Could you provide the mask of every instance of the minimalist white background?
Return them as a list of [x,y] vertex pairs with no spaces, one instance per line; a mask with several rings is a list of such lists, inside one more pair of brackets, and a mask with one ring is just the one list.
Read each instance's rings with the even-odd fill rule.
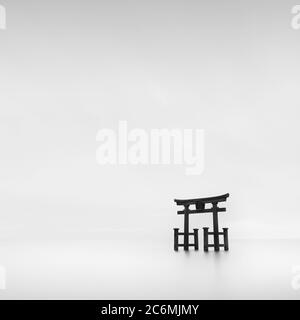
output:
[[[0,0],[7,10],[7,30],[0,32],[0,252],[0,262],[7,270],[7,290],[0,292],[2,298],[35,297],[60,297],[100,298],[153,297],[161,289],[161,297],[221,298],[242,297],[300,297],[291,287],[292,265],[300,263],[298,258],[300,230],[299,202],[300,159],[299,138],[299,113],[300,32],[291,28],[291,9],[296,3],[288,0],[274,1],[170,1],[74,1]],[[205,130],[205,170],[201,176],[186,176],[184,166],[99,166],[96,162],[96,132],[102,128],[117,128],[118,120],[127,120],[130,128],[185,128]],[[172,252],[172,228],[182,226],[182,219],[177,214],[173,198],[198,197],[227,193],[231,195],[227,204],[228,212],[220,217],[220,226],[228,226],[230,238],[236,244],[224,258],[228,267],[220,268],[222,275],[220,282],[212,266],[216,257],[213,253],[208,257],[191,252],[191,260],[184,254]],[[135,268],[154,283],[153,292],[144,286],[128,289],[140,276],[133,277]],[[192,224],[201,228],[211,223],[209,216],[192,218]],[[193,280],[197,278],[197,291],[180,278],[187,272]],[[239,289],[229,283],[235,273],[248,280],[239,282]],[[179,280],[180,294],[175,295],[172,286]],[[273,254],[265,265],[267,247]],[[271,273],[274,265],[278,266],[278,274]],[[254,263],[258,279],[252,274]],[[168,288],[159,289],[159,281]],[[242,267],[245,274],[235,272]],[[257,239],[266,239],[258,246]],[[90,283],[96,284],[97,290],[92,289]],[[207,271],[211,275],[203,282]],[[173,275],[167,271],[176,268]],[[271,245],[268,239],[276,239]]]

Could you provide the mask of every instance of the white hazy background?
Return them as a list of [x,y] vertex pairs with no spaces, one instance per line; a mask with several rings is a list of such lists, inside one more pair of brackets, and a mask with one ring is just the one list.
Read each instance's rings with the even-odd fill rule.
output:
[[[296,3],[288,0],[222,1],[145,0],[81,1],[0,0],[7,10],[7,30],[0,32],[0,241],[59,241],[63,239],[114,238],[117,243],[125,241],[135,232],[132,241],[158,241],[173,250],[173,227],[182,227],[182,217],[176,215],[175,198],[188,198],[231,193],[227,205],[228,213],[220,214],[220,227],[229,227],[230,238],[296,238],[300,236],[299,196],[300,166],[299,134],[300,32],[291,28],[291,9]],[[186,176],[184,166],[99,166],[96,161],[96,133],[103,128],[117,129],[118,120],[127,120],[129,127],[147,130],[154,128],[205,129],[205,169],[201,176]],[[202,227],[211,223],[211,217],[192,216],[192,225]]]
[[[36,234],[54,236],[55,231],[89,230],[101,228],[142,228],[151,233],[168,232],[179,221],[173,199],[230,193],[228,219],[237,227],[230,230],[231,235],[253,237],[300,237],[299,195],[300,167],[299,133],[300,33],[290,28],[292,1],[54,1],[11,1],[1,1],[7,10],[7,30],[0,33],[0,131],[1,154],[0,161],[0,236],[22,237]],[[205,130],[205,170],[201,176],[186,176],[183,166],[99,166],[96,162],[96,132],[102,128],[117,128],[118,120],[127,120],[130,128],[199,128]]]

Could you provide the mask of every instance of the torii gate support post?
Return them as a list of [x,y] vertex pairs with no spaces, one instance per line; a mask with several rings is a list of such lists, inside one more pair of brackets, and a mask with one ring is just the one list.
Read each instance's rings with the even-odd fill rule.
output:
[[185,210],[184,208],[184,251],[188,251],[189,249],[189,206],[184,206]]
[[203,227],[204,237],[204,251],[207,252],[208,250],[208,232],[209,228],[207,227]]
[[178,251],[179,237],[179,228],[174,228],[174,250],[177,251]]
[[217,202],[214,202],[213,205],[213,226],[214,244],[214,249],[215,251],[219,251],[219,235],[218,218],[218,214],[217,207],[218,209]]
[[[183,232],[179,232],[179,228],[174,228],[174,250],[177,251],[179,247],[183,247],[184,251],[188,251],[190,247],[194,247],[195,251],[199,249],[199,243],[198,228],[193,229],[193,233],[189,231],[189,214],[191,214],[191,212],[189,209],[189,205],[184,205],[184,210],[179,213],[184,215],[184,227]],[[179,236],[183,236],[183,243],[179,243]],[[190,244],[190,236],[194,236],[194,242]]]
[[223,228],[224,242],[224,250],[227,251],[229,250],[228,235],[228,228]]

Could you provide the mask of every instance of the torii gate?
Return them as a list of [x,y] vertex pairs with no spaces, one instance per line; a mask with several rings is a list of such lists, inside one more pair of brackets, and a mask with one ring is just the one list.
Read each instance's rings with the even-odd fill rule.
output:
[[[218,207],[218,202],[225,202],[229,196],[229,193],[219,196],[212,197],[182,200],[175,199],[176,205],[184,205],[184,210],[179,211],[176,213],[184,215],[184,232],[179,232],[179,228],[174,228],[174,250],[178,252],[178,247],[184,247],[184,251],[188,251],[190,246],[193,246],[198,251],[198,229],[193,229],[193,232],[189,232],[189,214],[208,213],[213,213],[213,232],[209,232],[209,227],[203,227],[204,235],[204,251],[208,251],[208,247],[214,247],[214,251],[219,251],[220,247],[224,247],[225,252],[229,250],[228,241],[228,228],[223,228],[223,232],[219,232],[218,219],[218,212],[225,212],[227,208],[221,207],[223,208]],[[214,243],[209,245],[208,239],[209,234],[214,236]],[[184,243],[179,243],[179,238],[180,234],[184,236]],[[190,234],[194,236],[194,243],[189,243],[189,238]],[[219,235],[223,235],[224,243],[220,245]],[[212,204],[211,208],[206,208],[206,204]],[[193,209],[189,209],[193,205],[196,207]]]

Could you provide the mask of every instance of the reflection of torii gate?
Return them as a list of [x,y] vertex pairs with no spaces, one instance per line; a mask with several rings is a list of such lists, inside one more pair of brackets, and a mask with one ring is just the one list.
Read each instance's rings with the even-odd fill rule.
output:
[[[198,229],[194,229],[193,228],[194,232],[189,232],[189,214],[208,213],[213,213],[213,232],[208,232],[209,228],[207,227],[203,228],[204,234],[204,251],[208,251],[208,247],[214,247],[214,251],[219,251],[219,247],[224,247],[225,252],[229,249],[228,242],[228,228],[223,228],[223,232],[219,232],[218,221],[218,212],[225,212],[227,208],[219,208],[218,205],[219,202],[225,202],[229,196],[229,193],[223,195],[214,197],[202,198],[195,199],[181,200],[175,199],[176,205],[184,205],[184,210],[179,211],[176,213],[184,215],[184,232],[179,232],[179,228],[174,228],[174,248],[176,252],[179,247],[184,247],[184,251],[188,251],[190,246],[193,246],[198,251]],[[213,235],[214,239],[214,243],[209,245],[208,238],[209,235]],[[178,239],[180,235],[184,235],[184,240],[183,244],[179,244]],[[219,239],[219,235],[223,235],[224,239],[224,244],[220,244]],[[194,243],[190,244],[189,241],[189,236],[194,236]],[[213,205],[209,208],[205,207],[209,204]],[[194,209],[190,209],[190,206],[194,206]]]

